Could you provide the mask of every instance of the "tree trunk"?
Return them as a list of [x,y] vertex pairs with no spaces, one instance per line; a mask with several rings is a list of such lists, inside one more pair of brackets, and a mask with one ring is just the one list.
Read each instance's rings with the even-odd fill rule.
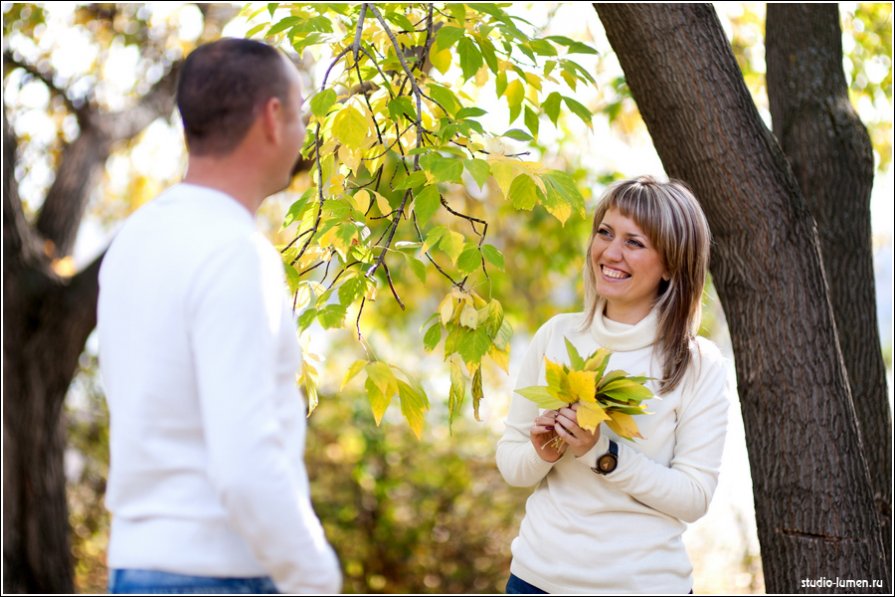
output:
[[818,227],[821,252],[836,323],[836,329],[859,422],[863,451],[870,470],[877,510],[881,519],[887,561],[891,560],[892,464],[892,416],[888,401],[884,364],[880,348],[872,254],[870,199],[873,180],[873,155],[869,135],[849,101],[848,90],[842,67],[842,51],[838,9],[836,4],[768,4],[766,26],[767,82],[774,132],[789,161]]
[[814,592],[801,582],[821,577],[882,581],[887,592],[889,583],[867,465],[861,452],[856,416],[838,343],[813,220],[782,151],[762,123],[713,9],[707,5],[655,5],[596,4],[597,11],[626,75],[627,81],[669,176],[689,182],[704,207],[714,238],[711,270],[727,318],[734,347],[739,392],[747,438],[766,585],[769,592]]

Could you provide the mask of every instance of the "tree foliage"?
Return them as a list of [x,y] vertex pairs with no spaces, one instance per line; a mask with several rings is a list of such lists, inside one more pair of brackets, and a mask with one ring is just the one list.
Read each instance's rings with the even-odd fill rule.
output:
[[[576,54],[594,54],[590,46],[563,36],[539,37],[531,24],[493,4],[394,4],[382,5],[280,4],[257,8],[252,17],[269,16],[269,22],[257,25],[249,32],[287,41],[298,53],[321,44],[332,54],[321,83],[310,98],[309,137],[306,152],[315,162],[312,186],[290,207],[284,225],[296,227],[295,237],[282,251],[302,331],[316,321],[325,328],[348,327],[348,311],[356,307],[355,326],[362,342],[361,317],[367,304],[388,291],[403,310],[405,305],[393,281],[392,271],[399,268],[411,271],[420,284],[428,284],[429,269],[439,273],[445,297],[425,326],[424,347],[433,351],[441,342],[450,372],[449,411],[453,420],[470,394],[476,416],[483,396],[482,363],[486,355],[506,370],[511,330],[500,301],[491,293],[491,272],[505,269],[505,257],[500,248],[487,241],[492,209],[469,196],[492,182],[515,209],[529,211],[540,205],[561,223],[584,212],[584,198],[570,174],[521,158],[525,152],[510,152],[506,146],[537,139],[543,115],[555,125],[565,109],[590,126],[592,113],[567,92],[580,84],[593,85],[593,76],[574,60]],[[425,388],[400,366],[383,361],[366,345],[368,358],[352,364],[345,382],[362,373],[377,424],[395,395],[412,429],[419,435],[429,403]],[[491,84],[508,111],[508,129],[498,132],[486,109],[477,103],[481,88]],[[308,368],[301,374],[313,409],[316,405],[315,370]]]

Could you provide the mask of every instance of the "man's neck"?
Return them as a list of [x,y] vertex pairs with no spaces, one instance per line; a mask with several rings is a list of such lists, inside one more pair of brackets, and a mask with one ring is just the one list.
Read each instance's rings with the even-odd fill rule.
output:
[[216,190],[231,196],[241,204],[254,216],[265,197],[257,188],[252,176],[251,169],[247,169],[244,164],[238,164],[238,160],[230,156],[221,158],[191,155],[183,182]]

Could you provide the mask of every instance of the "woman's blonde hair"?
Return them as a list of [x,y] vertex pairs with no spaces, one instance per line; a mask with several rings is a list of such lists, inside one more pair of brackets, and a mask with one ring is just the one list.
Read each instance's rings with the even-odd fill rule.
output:
[[685,183],[675,180],[662,183],[649,176],[641,176],[634,179],[621,181],[609,187],[599,201],[594,216],[592,230],[588,243],[584,274],[586,327],[592,324],[600,298],[596,291],[596,275],[590,254],[594,239],[607,211],[613,209],[633,220],[647,236],[662,258],[670,279],[661,281],[657,298],[659,319],[656,342],[664,361],[660,392],[667,393],[676,388],[683,378],[691,360],[690,343],[698,330],[701,317],[701,300],[709,257],[710,231],[701,207]]

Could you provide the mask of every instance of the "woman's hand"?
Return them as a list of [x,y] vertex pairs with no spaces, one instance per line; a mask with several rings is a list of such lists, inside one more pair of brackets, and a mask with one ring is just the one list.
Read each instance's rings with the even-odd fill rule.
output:
[[576,403],[568,407],[563,408],[558,411],[550,411],[556,413],[555,420],[554,431],[569,446],[574,456],[579,457],[587,453],[597,442],[600,436],[599,425],[593,432],[585,430],[578,426],[577,419],[577,411],[580,405]]
[[556,431],[556,419],[559,414],[557,410],[548,410],[536,418],[530,430],[530,439],[539,457],[547,462],[553,463],[557,461],[561,458],[568,446],[565,442],[559,441],[559,437]]

